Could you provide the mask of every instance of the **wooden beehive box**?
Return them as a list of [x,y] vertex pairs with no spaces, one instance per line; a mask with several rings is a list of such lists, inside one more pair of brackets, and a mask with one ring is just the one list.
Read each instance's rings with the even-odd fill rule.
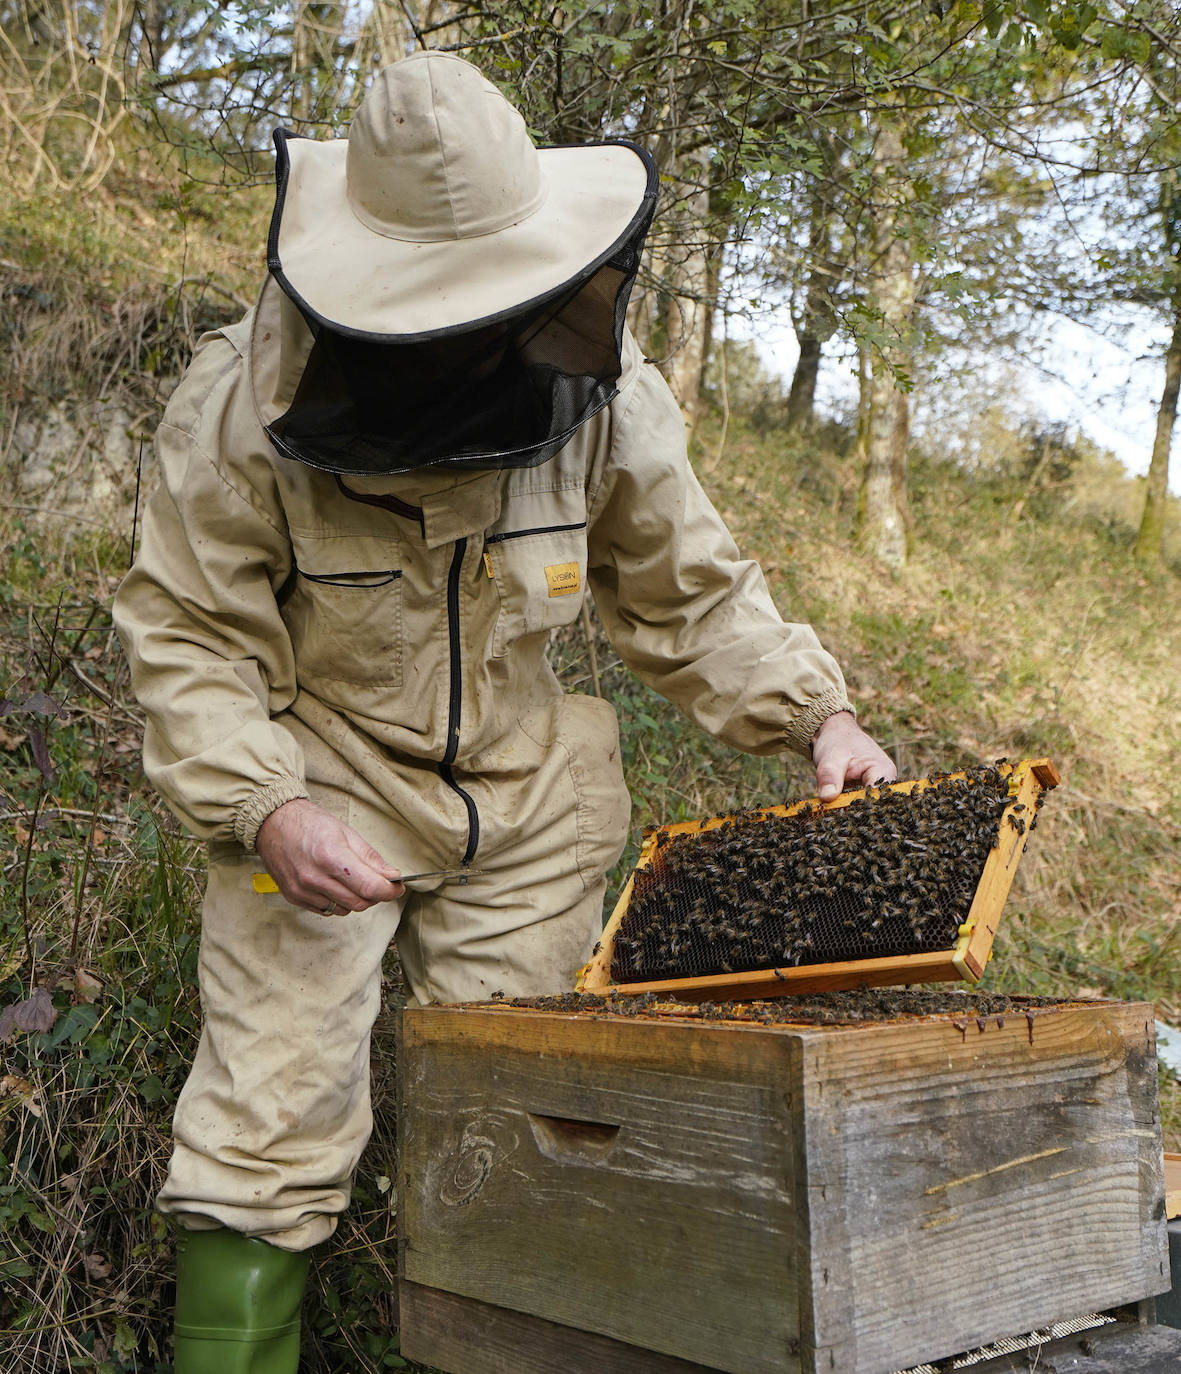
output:
[[496,1005],[407,1009],[401,1048],[400,1287],[403,1354],[454,1374],[678,1373],[713,1369],[741,1374],[884,1374],[1060,1320],[1161,1293],[1169,1283],[1152,1007],[1140,1004],[1057,1004],[976,1017],[977,998],[949,992],[947,1013],[859,1025],[738,1023],[682,1013],[545,1010]]

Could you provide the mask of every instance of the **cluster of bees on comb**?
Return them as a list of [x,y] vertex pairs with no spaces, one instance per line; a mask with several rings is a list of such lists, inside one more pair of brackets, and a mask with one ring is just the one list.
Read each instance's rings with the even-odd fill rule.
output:
[[[953,775],[939,774],[909,791],[875,787],[843,807],[829,809],[815,804],[786,817],[750,812],[701,831],[660,834],[650,864],[634,873],[632,896],[613,940],[612,981],[623,983],[919,953],[950,948],[967,916],[989,851],[999,842],[1002,816],[1011,799],[1004,759]],[[1035,820],[1017,803],[1008,823],[1023,832]]]

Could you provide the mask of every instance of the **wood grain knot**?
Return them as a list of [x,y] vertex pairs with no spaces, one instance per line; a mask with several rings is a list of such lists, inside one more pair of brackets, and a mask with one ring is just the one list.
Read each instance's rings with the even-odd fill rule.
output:
[[491,1139],[465,1130],[439,1189],[438,1197],[445,1206],[456,1207],[470,1204],[479,1193],[492,1169],[495,1158],[495,1145]]

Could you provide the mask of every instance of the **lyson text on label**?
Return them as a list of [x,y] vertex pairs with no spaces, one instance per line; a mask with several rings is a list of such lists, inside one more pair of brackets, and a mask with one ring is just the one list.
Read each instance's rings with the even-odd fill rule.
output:
[[546,566],[545,571],[550,597],[574,593],[580,590],[580,574],[578,562],[567,562],[559,564]]

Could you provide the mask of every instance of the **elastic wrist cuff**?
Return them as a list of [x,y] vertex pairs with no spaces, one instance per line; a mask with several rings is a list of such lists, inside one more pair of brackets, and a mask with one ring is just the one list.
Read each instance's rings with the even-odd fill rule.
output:
[[856,711],[841,689],[834,688],[809,702],[790,722],[785,733],[785,746],[807,758],[811,758],[812,741],[818,729],[832,715],[846,711],[856,716]]
[[265,819],[275,810],[290,801],[310,797],[306,786],[301,780],[292,778],[279,780],[256,792],[240,807],[234,818],[233,827],[235,839],[248,850],[253,851],[258,831]]

